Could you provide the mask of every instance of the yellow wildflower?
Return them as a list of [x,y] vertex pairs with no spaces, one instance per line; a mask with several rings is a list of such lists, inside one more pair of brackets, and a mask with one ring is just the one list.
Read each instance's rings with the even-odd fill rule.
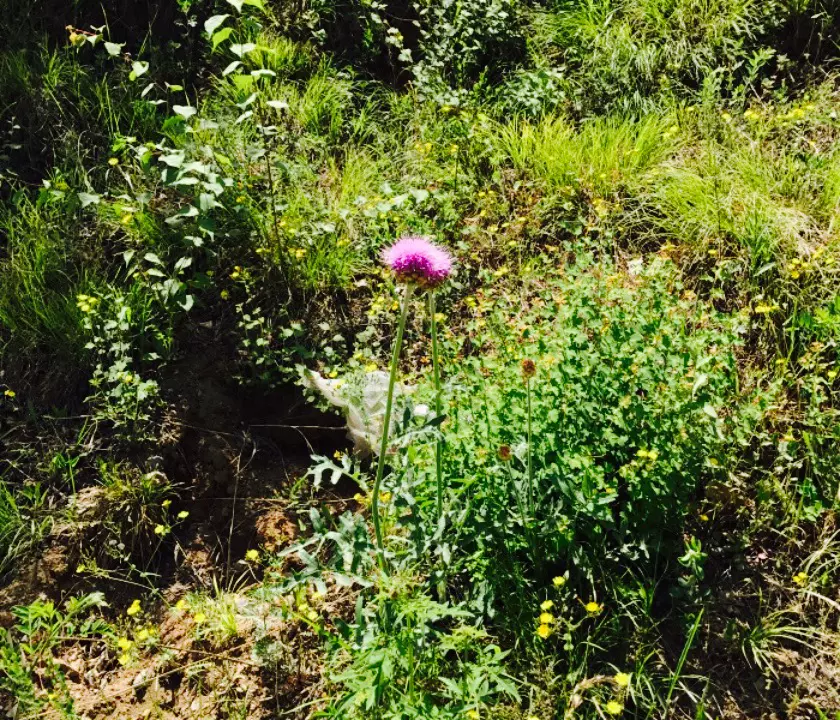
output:
[[808,574],[804,572],[799,572],[792,577],[793,582],[799,587],[803,587],[807,584],[808,578]]
[[555,588],[562,588],[566,583],[566,578],[562,576],[555,576],[552,581]]
[[615,716],[619,715],[623,712],[624,708],[622,704],[615,700],[611,700],[605,705],[605,709],[608,714]]
[[259,561],[260,557],[259,551],[255,549],[251,549],[246,552],[245,558],[250,562],[255,563]]
[[555,617],[549,613],[545,612],[540,614],[539,621],[541,625],[552,625],[555,621]]
[[175,609],[178,611],[184,611],[188,608],[188,604],[185,599],[182,598],[177,601],[175,605]]
[[542,611],[548,611],[552,609],[555,603],[551,600],[547,600],[543,602],[542,602],[540,606],[540,607]]
[[127,665],[130,661],[130,656],[127,654],[123,654],[119,656],[118,660],[119,664],[123,666]]
[[553,633],[552,629],[549,625],[545,624],[541,624],[537,630],[537,634],[540,638],[544,640],[548,638]]
[[125,637],[118,638],[117,644],[118,648],[124,652],[128,651],[133,645],[132,641]]
[[590,601],[584,605],[584,609],[591,615],[596,615],[600,613],[603,609],[603,605],[598,603],[595,601]]
[[9,398],[13,398],[17,395],[16,394],[13,390],[9,389],[4,390],[4,395]]
[[622,672],[618,672],[613,678],[616,685],[621,688],[625,688],[629,686],[631,681],[631,674]]
[[168,533],[167,532],[167,528],[163,525],[161,524],[157,524],[154,529],[154,533],[159,536],[163,536]]
[[189,512],[185,510],[181,510],[177,515],[177,518],[181,520],[185,519],[189,516]]
[[141,604],[139,599],[135,599],[129,607],[126,612],[127,615],[132,617],[140,613],[142,608],[141,609]]
[[206,622],[207,618],[206,614],[202,612],[197,612],[193,617],[194,622],[198,625],[202,624]]
[[146,628],[144,628],[139,631],[135,637],[138,642],[142,642],[148,640],[150,636],[150,631]]

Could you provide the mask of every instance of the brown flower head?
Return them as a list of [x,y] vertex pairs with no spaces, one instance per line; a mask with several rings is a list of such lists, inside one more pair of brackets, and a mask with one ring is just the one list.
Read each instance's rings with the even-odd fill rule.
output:
[[521,363],[521,369],[523,378],[527,381],[536,375],[536,366],[535,362],[531,359],[524,359]]

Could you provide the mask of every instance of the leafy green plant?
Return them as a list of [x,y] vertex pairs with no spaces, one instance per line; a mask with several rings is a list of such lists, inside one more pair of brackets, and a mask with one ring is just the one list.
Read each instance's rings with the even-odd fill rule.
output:
[[37,601],[25,606],[15,607],[12,612],[16,623],[10,628],[0,629],[0,688],[18,701],[18,710],[31,713],[41,712],[48,707],[67,719],[76,717],[73,698],[68,693],[62,667],[57,661],[57,652],[65,641],[65,637],[82,636],[95,639],[114,636],[111,627],[93,611],[107,605],[101,593],[69,597],[61,610],[51,601]]

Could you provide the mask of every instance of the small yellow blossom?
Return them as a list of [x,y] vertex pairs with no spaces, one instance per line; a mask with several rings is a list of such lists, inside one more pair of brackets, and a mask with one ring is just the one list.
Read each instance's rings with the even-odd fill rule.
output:
[[150,636],[150,632],[147,628],[143,628],[137,633],[135,637],[138,642],[142,642],[148,640]]
[[227,290],[222,290],[220,293],[220,297],[224,300],[225,300],[229,299],[230,295],[229,291]]
[[165,499],[161,504],[162,508],[167,508],[171,506],[172,500],[170,499]]
[[81,564],[77,565],[76,572],[78,574],[80,574],[86,571],[86,567],[83,563],[79,563]]
[[132,641],[125,637],[118,638],[117,644],[118,648],[124,652],[128,651],[133,645]]
[[541,603],[540,607],[542,611],[548,611],[552,609],[554,605],[553,601],[549,599]]
[[603,611],[603,605],[598,603],[595,601],[590,601],[583,606],[586,612],[592,615],[596,615]]
[[544,640],[548,638],[553,633],[551,626],[545,624],[541,624],[538,628],[536,632],[539,637]]
[[16,397],[16,393],[12,390],[11,389],[7,389],[4,391],[4,395],[9,398],[13,398]]
[[174,608],[178,611],[184,611],[188,609],[188,604],[185,599],[182,598],[177,601]]
[[119,162],[118,158],[114,157],[110,157],[112,158],[109,158],[108,163],[110,166],[116,166]]
[[193,617],[194,622],[198,625],[202,624],[206,622],[207,618],[206,614],[202,612],[197,612]]
[[185,519],[189,516],[189,512],[185,510],[181,510],[177,515],[177,518],[181,520]]
[[123,654],[119,656],[118,660],[119,664],[123,666],[127,665],[130,661],[130,656],[127,654]]
[[258,562],[260,558],[259,551],[255,549],[251,549],[247,551],[245,556],[247,561],[254,563]]
[[804,572],[799,572],[792,577],[793,582],[799,587],[803,587],[807,584],[808,578],[808,574]]
[[163,536],[168,533],[167,532],[167,528],[163,525],[161,524],[157,524],[154,529],[154,533],[159,536]]
[[566,583],[566,578],[562,576],[557,576],[553,578],[552,582],[555,588],[562,588]]
[[606,712],[611,715],[616,716],[620,715],[624,711],[624,706],[616,700],[611,700],[605,704],[605,708]]
[[480,720],[480,714],[475,710],[470,710],[466,712],[466,717],[470,720]]
[[613,678],[616,685],[621,688],[625,688],[629,686],[631,681],[631,674],[622,672],[618,672]]
[[135,599],[129,607],[126,612],[127,615],[132,617],[140,613],[142,608],[141,609],[141,604],[139,599]]
[[542,625],[551,625],[556,621],[554,616],[549,613],[545,612],[539,615],[539,623]]
[[391,501],[392,495],[390,492],[384,492],[379,494],[379,502],[383,504],[387,504]]

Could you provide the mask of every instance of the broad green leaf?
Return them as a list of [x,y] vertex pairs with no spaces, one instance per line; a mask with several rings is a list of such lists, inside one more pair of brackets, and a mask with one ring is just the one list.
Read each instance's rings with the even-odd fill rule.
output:
[[105,42],[104,45],[109,55],[114,56],[118,56],[121,52],[121,50],[125,43],[121,43]]
[[185,119],[188,119],[193,116],[197,113],[196,107],[189,106],[173,105],[172,107],[173,111]]
[[253,43],[244,43],[240,44],[231,44],[230,49],[236,56],[241,58],[245,55],[255,50],[257,46]]
[[226,27],[213,34],[212,39],[212,45],[214,50],[223,42],[231,36],[232,32],[232,28]]
[[99,204],[101,198],[99,195],[85,192],[79,192],[78,195],[82,208],[85,208],[92,204]]
[[133,81],[144,75],[148,72],[149,68],[149,63],[146,61],[134,61],[132,64],[132,70],[129,76],[132,81]]
[[205,31],[210,37],[221,26],[230,15],[228,14],[213,15],[205,21],[204,26]]

